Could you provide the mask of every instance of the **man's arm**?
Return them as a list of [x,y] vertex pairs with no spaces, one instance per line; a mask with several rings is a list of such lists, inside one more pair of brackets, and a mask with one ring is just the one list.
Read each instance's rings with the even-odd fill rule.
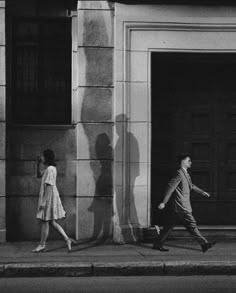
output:
[[163,209],[169,200],[172,194],[177,187],[181,181],[181,177],[179,173],[180,172],[178,172],[175,177],[172,178],[169,182],[166,189],[162,203],[160,203],[158,207],[159,209]]
[[210,197],[210,194],[206,192],[198,187],[196,185],[192,184],[192,190],[197,193],[204,196],[209,197]]

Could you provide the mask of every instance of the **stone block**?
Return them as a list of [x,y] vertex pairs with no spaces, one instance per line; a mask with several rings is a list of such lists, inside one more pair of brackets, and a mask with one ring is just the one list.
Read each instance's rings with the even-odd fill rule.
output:
[[116,82],[120,82],[124,81],[124,65],[125,67],[124,60],[124,51],[122,50],[117,50],[113,53],[115,53],[114,60],[114,66],[115,70],[114,75],[114,79]]
[[113,159],[113,151],[112,144],[113,140],[112,135],[112,131],[113,127],[111,123],[98,123],[94,124],[88,123],[79,123],[77,126],[77,159],[100,159],[98,160],[107,159]]
[[138,82],[148,82],[148,53],[146,52],[141,52],[131,51],[130,54],[130,73],[128,79],[129,81]]
[[7,241],[26,240],[35,240],[40,239],[40,226],[37,222],[36,217],[35,219],[37,208],[38,198],[34,197],[7,197],[6,200],[7,209],[6,212],[7,236]]
[[[23,195],[27,196],[32,195],[38,196],[40,188],[41,179],[36,177],[36,163],[33,161],[9,161],[7,169],[8,169],[7,192],[12,195]],[[76,166],[75,161],[59,161],[57,165],[58,176],[57,177],[57,185],[60,195],[67,196],[75,196],[76,192]]]
[[148,226],[148,221],[149,215],[147,215],[148,205],[148,186],[143,185],[145,186],[130,186],[130,195],[129,193],[130,207],[129,205],[130,210],[128,222],[135,225],[142,226]]
[[115,124],[115,128],[114,147],[114,162],[128,162],[137,163],[142,162],[146,163],[148,160],[149,149],[148,147],[149,127],[150,127],[149,123],[133,123],[135,122],[130,123],[116,122]]
[[77,51],[78,43],[78,17],[76,13],[75,15],[73,15],[71,19],[72,33],[72,50],[73,52]]
[[79,62],[80,66],[79,75],[79,86],[102,86],[109,87],[113,86],[113,48],[84,48],[79,48]]
[[18,127],[16,128],[9,129],[8,134],[8,158],[12,160],[35,160],[37,156],[45,149],[49,148],[55,151],[56,156],[56,160],[73,160],[76,156],[76,147],[75,128],[66,129],[46,128],[30,128]]
[[104,240],[112,238],[112,225],[113,227],[112,220],[113,215],[112,202],[112,198],[96,197],[92,198],[77,198],[77,231],[79,240],[86,239],[91,239]]
[[0,159],[5,159],[6,157],[6,123],[4,122],[0,122]]
[[5,196],[6,194],[6,161],[4,160],[0,160],[0,196]]
[[146,122],[150,119],[149,114],[150,116],[149,109],[150,105],[148,84],[146,83],[130,83],[127,85],[129,88],[129,95],[130,107],[130,111],[129,116],[130,114],[129,120],[133,122]]
[[78,161],[77,166],[77,190],[76,192],[77,196],[89,197],[102,196],[112,196],[113,192],[113,165],[111,160],[92,160],[86,161],[88,160],[81,160],[83,161]]
[[[40,240],[40,226],[36,218],[35,218],[37,210],[38,198],[34,197],[16,197],[7,197],[7,214],[6,218],[7,222],[7,241],[25,241]],[[61,220],[59,223],[64,227],[66,232],[72,237],[74,237],[75,227],[75,198],[61,198],[64,207],[67,213],[65,220]],[[51,229],[50,232],[49,239],[61,239],[57,233]]]
[[5,45],[5,9],[1,7],[1,0],[0,3],[0,45],[3,46]]
[[100,88],[80,88],[79,90],[80,108],[80,116],[78,121],[87,122],[103,122],[112,121],[113,107],[113,89],[107,88],[108,89]]
[[129,142],[130,151],[130,155],[128,160],[131,162],[148,162],[149,150],[149,140],[148,142],[149,134],[149,127],[150,127],[149,123],[129,123],[128,128],[126,133],[127,139]]
[[146,163],[130,163],[129,165],[130,177],[129,181],[131,185],[140,186],[148,185],[149,176],[149,172],[150,164]]
[[114,120],[117,121],[122,117],[122,114],[124,114],[124,83],[122,82],[117,82],[115,83],[114,96],[114,110],[113,108],[114,116]]
[[126,129],[126,124],[122,122],[117,122],[115,123],[114,140],[114,161],[117,162],[121,163],[122,162],[125,160],[124,155],[124,150],[126,149],[127,143],[124,136],[124,129]]
[[164,263],[155,261],[156,262],[151,262],[137,261],[133,262],[129,261],[129,262],[125,261],[127,262],[105,263],[94,263],[94,275],[97,276],[143,276],[148,275],[146,276],[157,275],[164,275]]
[[1,0],[0,3],[0,8],[5,8],[5,3],[6,1],[5,0]]
[[[124,165],[125,167],[124,163],[119,162],[115,162],[114,171],[114,177],[115,183],[113,183],[117,186],[122,186],[125,180],[124,177],[125,174]],[[127,178],[128,180],[128,175]]]
[[233,262],[223,261],[218,262],[216,261],[166,261],[165,264],[165,271],[166,275],[185,275],[183,276],[192,275],[234,275],[236,271],[236,264],[233,260]]
[[29,176],[12,176],[10,175],[7,180],[6,184],[7,190],[7,195],[13,195],[26,196],[33,195],[37,198],[39,193],[41,181],[41,179],[35,177]]
[[2,243],[6,242],[6,229],[2,229],[4,230],[0,230],[0,243]]
[[79,96],[79,89],[78,87],[72,90],[72,123],[75,124],[79,121],[80,121],[81,111],[81,100]]
[[58,190],[60,195],[65,196],[75,196],[76,194],[76,161],[59,161],[57,164],[58,175],[57,178],[57,184]]
[[[6,68],[5,64],[6,60],[4,59],[6,59],[5,52],[5,46],[0,46],[0,85],[6,85]],[[1,39],[1,33],[0,35],[0,41]]]
[[6,198],[4,197],[0,197],[0,230],[2,230],[6,229]]
[[76,194],[77,196],[81,196],[92,197],[95,195],[96,187],[96,182],[98,179],[100,171],[100,162],[96,160],[91,161],[89,160],[82,160],[77,162],[77,177]]
[[15,263],[5,264],[3,271],[0,265],[0,277],[12,277],[10,278],[19,277],[31,278],[34,277],[71,277],[88,276],[92,275],[92,264],[88,263],[74,262],[73,263],[69,262],[65,263],[66,262],[59,262],[41,263],[35,262],[33,263]]
[[7,163],[7,171],[10,176],[31,176],[35,177],[36,175],[36,161],[12,161],[8,160]]
[[114,198],[113,202],[114,216],[114,222],[115,228],[116,230],[120,230],[119,228],[123,223],[123,205],[124,193],[123,186],[119,185],[115,185],[114,188]]
[[79,26],[78,35],[78,45],[80,46],[113,47],[114,45],[114,39],[113,35],[114,29],[113,21],[114,17],[114,12],[105,10],[78,10],[78,28]]
[[[77,51],[73,51],[72,54],[72,90],[74,91],[78,89],[79,81],[79,69],[78,60],[79,58],[78,53]],[[75,106],[73,102],[73,96],[72,99],[72,111]]]
[[0,121],[5,121],[6,119],[6,99],[5,90],[5,86],[0,86]]
[[89,10],[94,10],[92,9],[99,10],[109,10],[114,9],[114,3],[113,3],[109,1],[100,1],[95,0],[93,1],[78,1],[78,9],[80,10],[84,9]]

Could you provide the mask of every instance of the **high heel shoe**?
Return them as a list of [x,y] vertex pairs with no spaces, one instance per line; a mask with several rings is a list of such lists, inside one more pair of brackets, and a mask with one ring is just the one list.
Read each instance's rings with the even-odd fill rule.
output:
[[36,248],[31,251],[36,253],[40,252],[43,252],[45,250],[46,246],[41,244],[39,244]]
[[72,242],[74,244],[78,243],[74,240],[75,239],[69,238],[66,240],[67,248],[68,252],[72,252],[71,251]]

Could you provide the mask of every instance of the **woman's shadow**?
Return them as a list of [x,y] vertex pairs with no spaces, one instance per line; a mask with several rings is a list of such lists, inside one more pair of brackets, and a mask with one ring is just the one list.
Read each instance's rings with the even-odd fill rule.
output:
[[[105,242],[111,236],[112,226],[112,218],[113,214],[112,203],[113,183],[112,176],[112,149],[110,139],[106,133],[102,133],[97,136],[95,146],[96,157],[99,158],[99,168],[94,166],[92,161],[91,163],[91,167],[93,171],[96,184],[94,197],[88,211],[94,213],[94,219],[92,240],[94,240],[97,242]],[[98,171],[98,175],[96,174]]]

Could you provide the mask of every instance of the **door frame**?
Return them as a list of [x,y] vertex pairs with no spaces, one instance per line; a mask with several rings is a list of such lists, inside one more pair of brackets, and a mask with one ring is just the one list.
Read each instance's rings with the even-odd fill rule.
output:
[[[149,227],[151,223],[151,148],[151,52],[169,52],[236,53],[236,18],[231,18],[229,23],[223,17],[220,22],[214,9],[211,11],[209,19],[200,17],[205,8],[203,6],[199,12],[199,17],[187,21],[181,14],[174,23],[171,8],[162,7],[157,5],[139,5],[135,7],[116,3],[115,34],[115,83],[114,114],[115,126],[120,125],[122,129],[126,128],[136,136],[140,148],[141,154],[139,162],[143,169],[135,184],[136,192],[136,202],[129,200],[130,185],[129,180],[125,179],[131,175],[133,163],[132,158],[132,147],[124,130],[122,137],[123,142],[120,149],[116,149],[117,136],[114,130],[114,240],[120,242],[124,240],[122,235],[124,230],[130,229],[130,223],[125,223],[125,214],[132,214],[132,209],[137,210],[138,222],[132,224],[133,234],[133,240],[138,240],[140,229]],[[136,87],[140,87],[142,92],[144,113],[139,114],[134,101]],[[148,132],[143,136],[139,134],[144,128]],[[165,9],[165,20],[161,15]],[[163,22],[157,22],[157,19],[163,19]],[[125,119],[119,119],[121,113]],[[143,190],[141,199],[139,190]],[[233,12],[236,17],[236,9]]]

